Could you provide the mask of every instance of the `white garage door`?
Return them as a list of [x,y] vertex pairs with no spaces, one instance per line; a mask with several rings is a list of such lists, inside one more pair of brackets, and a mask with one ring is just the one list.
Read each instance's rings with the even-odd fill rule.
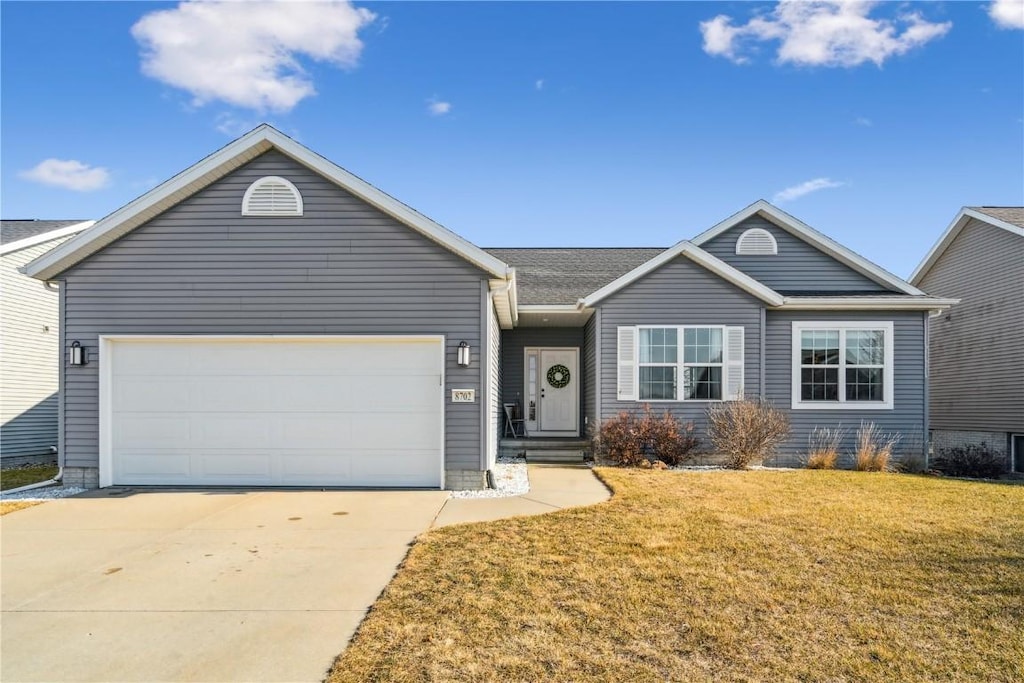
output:
[[290,337],[194,338],[109,338],[102,340],[101,385],[101,484],[440,487],[443,463],[443,344],[441,338]]

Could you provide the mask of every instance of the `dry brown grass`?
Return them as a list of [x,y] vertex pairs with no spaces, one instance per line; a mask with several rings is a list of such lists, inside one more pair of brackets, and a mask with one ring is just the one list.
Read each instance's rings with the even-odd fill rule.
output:
[[34,467],[22,467],[4,470],[0,471],[0,490],[6,490],[48,480],[57,475],[58,469],[54,464]]
[[14,500],[12,501],[0,501],[0,516],[36,505],[40,504],[43,501],[32,501]]
[[893,474],[867,475],[850,471],[674,472],[598,469],[616,494],[609,503],[539,516],[433,530],[421,538],[330,674],[329,681],[889,681],[960,680],[1017,681],[1024,679],[1024,524],[1024,488]]
[[854,469],[858,471],[875,472],[888,471],[894,450],[899,440],[899,435],[882,432],[874,422],[862,423],[856,432],[856,443],[854,457]]
[[809,438],[809,446],[806,464],[807,469],[834,469],[838,460],[840,447],[847,431],[840,428],[822,428],[816,427]]

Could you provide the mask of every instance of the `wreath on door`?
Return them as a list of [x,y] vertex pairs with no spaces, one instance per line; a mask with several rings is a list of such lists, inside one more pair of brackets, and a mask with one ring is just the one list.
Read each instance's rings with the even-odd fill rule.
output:
[[548,384],[555,388],[562,388],[568,385],[570,378],[570,373],[567,367],[561,364],[557,364],[550,367],[547,372],[546,377]]

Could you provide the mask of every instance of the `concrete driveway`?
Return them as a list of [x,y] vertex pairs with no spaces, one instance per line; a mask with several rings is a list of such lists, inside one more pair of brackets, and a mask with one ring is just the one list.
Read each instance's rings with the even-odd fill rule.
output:
[[106,490],[82,497],[60,500],[0,517],[2,620],[0,635],[0,681],[320,681],[382,589],[386,586],[414,538],[430,527],[449,495],[445,492],[170,491],[122,493]]

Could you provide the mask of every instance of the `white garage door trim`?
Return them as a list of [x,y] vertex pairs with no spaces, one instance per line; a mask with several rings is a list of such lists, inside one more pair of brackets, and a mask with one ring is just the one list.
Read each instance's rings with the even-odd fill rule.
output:
[[307,342],[344,342],[364,343],[376,340],[392,343],[433,341],[438,343],[441,375],[437,403],[439,408],[440,440],[438,447],[439,460],[438,465],[441,487],[445,487],[445,390],[446,343],[444,335],[286,335],[272,334],[212,335],[160,334],[155,335],[137,334],[102,334],[98,336],[99,342],[99,372],[98,395],[99,427],[99,481],[101,488],[114,485],[113,422],[112,388],[113,384],[113,347],[118,342],[166,342],[181,341],[234,342],[255,341],[265,343],[282,342],[286,343]]

